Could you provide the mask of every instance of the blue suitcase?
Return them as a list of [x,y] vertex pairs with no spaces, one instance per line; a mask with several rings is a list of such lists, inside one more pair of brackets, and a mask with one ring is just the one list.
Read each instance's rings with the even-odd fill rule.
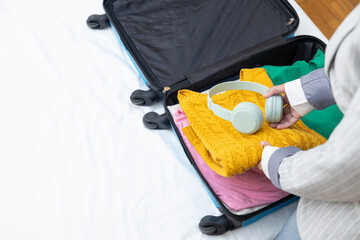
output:
[[91,15],[87,21],[89,27],[95,29],[102,29],[111,26],[119,37],[122,46],[126,48],[132,60],[140,75],[150,89],[144,90],[135,90],[130,97],[133,104],[146,106],[159,102],[164,104],[165,113],[160,115],[154,112],[145,114],[143,120],[145,127],[152,129],[160,129],[173,128],[179,139],[190,162],[198,173],[215,205],[223,215],[219,216],[206,216],[199,222],[199,228],[204,234],[213,235],[218,235],[230,230],[248,225],[269,214],[299,199],[291,194],[261,209],[248,214],[238,215],[232,212],[223,204],[202,175],[184,142],[167,107],[178,103],[177,96],[178,90],[185,88],[197,91],[203,91],[220,82],[236,79],[240,68],[250,68],[265,65],[290,65],[296,61],[303,60],[309,61],[313,58],[318,49],[324,51],[326,46],[321,40],[311,36],[303,36],[291,37],[298,26],[299,19],[294,9],[286,0],[223,0],[197,0],[187,1],[165,0],[103,0],[104,15]]

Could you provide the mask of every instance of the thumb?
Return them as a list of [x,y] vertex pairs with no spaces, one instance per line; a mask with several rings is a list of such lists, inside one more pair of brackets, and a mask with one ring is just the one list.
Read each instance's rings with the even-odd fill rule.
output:
[[277,95],[283,93],[285,93],[285,84],[281,84],[283,85],[274,86],[269,89],[263,96],[263,97],[267,98],[273,96],[273,95]]
[[271,144],[265,141],[261,141],[260,143],[263,148],[265,148],[267,146],[271,146]]

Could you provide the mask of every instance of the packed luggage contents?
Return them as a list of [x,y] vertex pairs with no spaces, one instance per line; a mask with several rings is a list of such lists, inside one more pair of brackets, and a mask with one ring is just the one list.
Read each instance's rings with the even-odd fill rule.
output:
[[[176,126],[180,131],[181,135],[197,166],[213,190],[229,210],[243,214],[246,209],[248,213],[260,207],[264,207],[288,195],[289,194],[273,186],[269,179],[255,167],[261,158],[262,148],[258,142],[265,140],[278,147],[296,146],[305,150],[323,143],[341,119],[342,114],[336,105],[320,111],[314,110],[289,129],[279,130],[271,128],[265,121],[260,131],[255,134],[248,135],[237,132],[229,122],[214,115],[208,108],[206,103],[207,93],[199,93],[185,89],[178,92],[179,104],[171,107],[171,111]],[[298,78],[324,66],[324,53],[319,49],[312,61],[297,61],[291,66],[274,66],[268,65],[258,68],[240,70],[240,81],[252,81],[270,87],[274,84],[278,85]],[[213,96],[216,103],[230,110],[240,102],[245,101],[253,102],[264,112],[265,99],[260,94],[244,90],[232,90]],[[330,119],[329,125],[319,124],[323,118]]]
[[[221,176],[230,177],[244,172],[256,166],[261,159],[262,149],[260,142],[264,140],[277,147],[295,146],[301,149],[306,150],[314,147],[325,142],[326,139],[299,121],[288,129],[279,130],[271,127],[268,122],[264,122],[261,129],[254,134],[249,135],[240,133],[234,128],[230,122],[216,116],[207,106],[207,94],[200,93],[188,90],[180,90],[178,94],[179,104],[184,111],[191,125],[183,129],[186,136],[208,165]],[[212,97],[214,102],[224,108],[231,110],[240,102],[251,102],[257,105],[264,113],[265,103],[265,98],[256,92],[244,90],[230,90]],[[272,83],[264,68],[256,68],[254,69],[242,69],[240,75],[240,81],[244,81],[255,82],[271,88]]]

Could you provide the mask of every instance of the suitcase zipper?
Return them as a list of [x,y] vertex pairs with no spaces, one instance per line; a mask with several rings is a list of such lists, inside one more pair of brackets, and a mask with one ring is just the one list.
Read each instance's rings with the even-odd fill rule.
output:
[[287,26],[289,26],[294,23],[295,19],[294,18],[290,18],[288,22],[287,21]]

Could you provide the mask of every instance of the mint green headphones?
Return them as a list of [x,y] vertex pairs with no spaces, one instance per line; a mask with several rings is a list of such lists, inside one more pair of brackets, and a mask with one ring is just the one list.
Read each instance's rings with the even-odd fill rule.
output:
[[[237,131],[242,132],[240,133],[250,134],[254,133],[260,129],[264,121],[262,112],[259,107],[255,104],[250,102],[241,102],[231,111],[220,106],[216,104],[212,101],[211,97],[218,93],[229,90],[245,90],[254,91],[259,93],[263,95],[267,92],[269,88],[263,85],[257,83],[237,80],[237,81],[228,82],[222,83],[212,87],[208,95],[208,99],[207,103],[209,109],[213,111],[215,115],[228,121],[230,121]],[[265,120],[271,123],[280,121],[282,117],[283,111],[283,101],[281,95],[275,95],[271,97],[266,99],[265,106]]]

